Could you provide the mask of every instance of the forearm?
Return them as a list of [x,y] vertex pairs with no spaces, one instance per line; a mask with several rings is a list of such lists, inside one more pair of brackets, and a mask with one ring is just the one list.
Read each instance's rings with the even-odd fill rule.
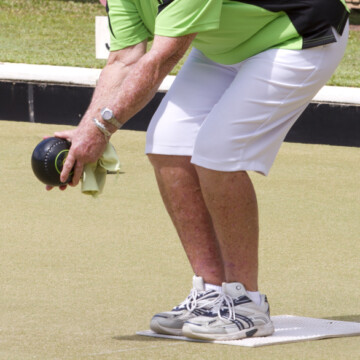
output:
[[[164,78],[179,60],[189,46],[195,35],[191,34],[180,38],[155,38],[152,49],[146,54],[146,41],[111,54],[107,65],[101,75],[89,108],[76,129],[55,133],[55,136],[66,139],[72,143],[61,173],[61,180],[65,182],[71,171],[73,171],[72,185],[77,185],[82,175],[84,165],[97,161],[105,149],[109,135],[117,130],[115,126],[101,119],[101,108],[106,107],[112,110],[118,122],[122,124],[128,120],[150,101]],[[95,117],[99,123],[92,122]]]
[[139,62],[133,70],[124,80],[119,90],[112,99],[110,106],[113,110],[115,116],[119,122],[123,124],[143,108],[154,96],[162,81],[168,73],[162,66],[160,70],[158,66],[160,65],[151,60],[147,54]]
[[109,107],[118,93],[124,80],[136,65],[138,61],[146,52],[146,41],[144,41],[131,47],[115,52],[110,53],[108,61],[101,73],[98,81],[90,104],[82,120],[80,125],[84,126],[91,123],[94,117],[99,118],[101,109],[104,107]]
[[[172,39],[164,38],[158,39],[154,43],[152,48],[148,53],[144,53],[135,63],[130,66],[123,68],[117,64],[107,66],[103,71],[96,90],[91,104],[87,113],[87,117],[98,117],[102,107],[110,107],[119,123],[123,124],[138,112],[152,99],[161,83],[185,52],[195,35],[190,35],[183,38]],[[108,126],[109,132],[115,132],[116,128],[112,126]]]
[[88,114],[93,114],[93,116],[99,112],[100,112],[101,108],[111,103],[118,92],[120,88],[122,83],[128,74],[131,69],[134,65],[129,66],[125,66],[121,63],[115,62],[116,63],[109,64],[105,66],[101,73],[94,92],[91,102],[87,111]]

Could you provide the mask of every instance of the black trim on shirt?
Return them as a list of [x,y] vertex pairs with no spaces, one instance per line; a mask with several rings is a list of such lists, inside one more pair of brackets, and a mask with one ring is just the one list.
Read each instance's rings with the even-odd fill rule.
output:
[[158,14],[174,1],[175,0],[158,0],[159,5],[158,8]]
[[114,38],[116,38],[116,37],[113,31],[111,24],[111,22],[109,14],[109,9],[108,0],[106,3],[106,10],[108,17],[108,19],[109,29]]
[[285,12],[288,16],[297,31],[303,38],[303,48],[308,48],[335,42],[336,40],[332,30],[333,26],[341,36],[349,16],[348,12],[340,0],[251,0],[232,0],[257,6],[273,12]]

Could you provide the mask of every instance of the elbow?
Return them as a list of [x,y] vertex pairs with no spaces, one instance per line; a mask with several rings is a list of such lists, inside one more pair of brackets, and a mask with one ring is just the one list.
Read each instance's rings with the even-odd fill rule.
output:
[[120,50],[110,52],[108,60],[106,65],[115,65],[113,64],[121,65],[125,67],[127,66],[131,66],[137,63],[146,52],[147,40],[137,44]]

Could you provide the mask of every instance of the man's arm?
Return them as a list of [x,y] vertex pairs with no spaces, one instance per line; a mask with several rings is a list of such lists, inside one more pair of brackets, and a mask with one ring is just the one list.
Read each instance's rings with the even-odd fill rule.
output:
[[107,63],[101,73],[90,105],[84,117],[85,118],[89,115],[94,114],[98,115],[97,113],[103,104],[111,101],[120,87],[122,83],[132,70],[132,69],[146,52],[147,41],[145,41],[135,45],[121,50],[110,53]]
[[124,81],[121,87],[110,105],[114,112],[115,116],[119,122],[124,123],[139,111],[152,99],[161,83],[164,79],[183,56],[196,35],[192,34],[186,36],[175,38],[156,36],[153,43],[151,50],[140,59],[129,76]]
[[[102,72],[91,103],[79,126],[74,130],[55,133],[56,136],[68,139],[72,144],[61,174],[61,180],[67,179],[70,172],[74,167],[74,173],[72,182],[73,186],[77,185],[83,172],[83,166],[87,163],[96,161],[102,154],[106,146],[106,139],[93,122],[94,117],[101,120],[100,111],[104,106],[110,108],[119,122],[123,124],[145,106],[152,98],[165,77],[182,57],[190,45],[196,34],[192,34],[181,37],[174,38],[155,36],[151,50],[145,54],[146,43],[141,43],[132,47],[111,54],[107,65]],[[116,131],[115,126],[103,123],[112,134]]]

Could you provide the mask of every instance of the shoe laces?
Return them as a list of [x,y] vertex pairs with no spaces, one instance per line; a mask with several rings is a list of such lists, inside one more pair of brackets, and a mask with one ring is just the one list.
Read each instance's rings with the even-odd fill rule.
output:
[[206,291],[203,295],[197,289],[193,288],[190,293],[185,302],[186,309],[190,312],[195,311],[193,310],[207,307],[211,307],[214,303],[215,304],[217,300],[218,299],[213,296],[217,293],[213,290],[210,290]]
[[235,312],[235,305],[232,297],[226,294],[220,294],[220,295],[216,300],[212,312],[218,315],[219,318],[227,320],[234,320],[236,319]]

